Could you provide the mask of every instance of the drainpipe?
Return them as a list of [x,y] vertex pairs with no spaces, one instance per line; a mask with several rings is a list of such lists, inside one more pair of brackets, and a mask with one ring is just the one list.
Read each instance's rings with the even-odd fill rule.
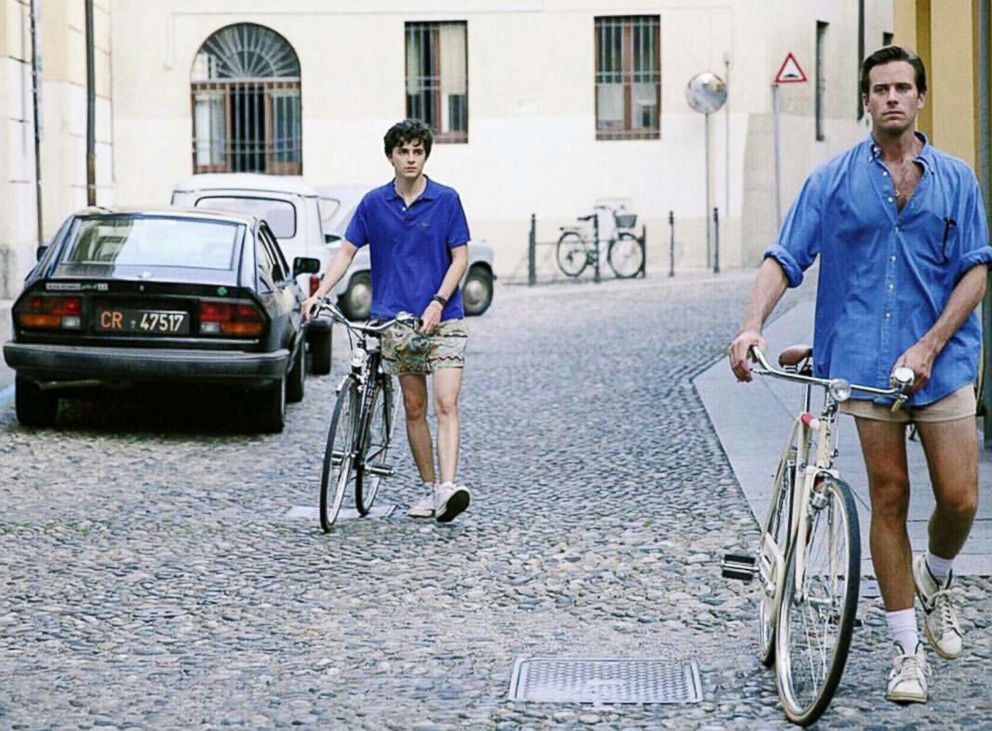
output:
[[87,158],[87,205],[96,206],[95,155],[95,70],[94,47],[94,11],[93,0],[85,0],[85,34],[87,78],[87,136],[86,140]]
[[38,40],[38,25],[39,21],[38,0],[30,0],[30,30],[32,54],[31,60],[32,66],[32,94],[34,150],[36,202],[37,246],[44,246],[42,206],[42,169],[40,155],[42,124],[40,114],[40,87],[41,57]]
[[[979,180],[984,201],[987,219],[992,221],[992,196],[989,191],[992,184],[992,152],[990,148],[992,105],[989,98],[990,82],[990,43],[989,34],[992,29],[990,14],[990,0],[977,0],[978,46],[978,87],[976,96],[978,104],[978,138]],[[982,308],[983,312],[984,373],[983,382],[984,420],[983,425],[985,449],[992,450],[992,272],[987,277],[987,289]]]

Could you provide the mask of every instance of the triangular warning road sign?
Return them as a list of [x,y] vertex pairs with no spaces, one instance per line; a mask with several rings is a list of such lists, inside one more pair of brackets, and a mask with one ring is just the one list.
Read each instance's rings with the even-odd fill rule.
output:
[[784,83],[802,83],[808,81],[806,76],[792,52],[789,52],[782,64],[775,78],[775,83],[781,84]]

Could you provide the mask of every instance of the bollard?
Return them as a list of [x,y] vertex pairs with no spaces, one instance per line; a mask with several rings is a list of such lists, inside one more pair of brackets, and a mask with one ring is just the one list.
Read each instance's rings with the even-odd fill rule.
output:
[[669,277],[674,277],[675,273],[674,268],[674,247],[675,243],[674,230],[674,213],[670,209],[668,217],[668,221],[670,228],[670,239],[669,256],[670,262],[669,273]]
[[528,285],[533,287],[536,283],[536,214],[531,215],[528,250]]
[[594,251],[595,255],[594,262],[594,283],[600,283],[601,279],[600,264],[600,244],[599,221],[599,216],[596,212],[592,219],[594,230]]
[[714,234],[714,266],[713,273],[718,275],[720,271],[719,258],[719,212],[717,207],[714,207],[713,212]]
[[646,224],[642,224],[642,231],[639,243],[641,250],[641,255],[642,257],[640,274],[641,278],[646,278]]

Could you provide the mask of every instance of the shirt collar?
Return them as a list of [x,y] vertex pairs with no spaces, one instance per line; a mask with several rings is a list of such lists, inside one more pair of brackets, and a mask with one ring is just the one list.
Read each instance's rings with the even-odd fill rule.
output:
[[[927,137],[922,131],[916,130],[914,133],[923,145],[915,160],[920,161],[927,172],[934,172],[934,150]],[[868,159],[872,162],[879,160],[881,153],[881,147],[870,132],[866,142],[868,149]]]
[[[418,196],[417,200],[434,200],[437,196],[437,185],[425,174],[426,184],[424,191]],[[394,200],[401,199],[401,196],[396,192],[395,179],[387,187],[387,195],[390,200]]]

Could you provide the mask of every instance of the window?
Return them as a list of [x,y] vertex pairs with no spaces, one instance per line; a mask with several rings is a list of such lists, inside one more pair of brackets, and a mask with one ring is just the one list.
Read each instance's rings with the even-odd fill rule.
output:
[[882,46],[888,46],[893,44],[894,36],[893,32],[882,32]]
[[595,19],[595,45],[596,67],[595,77],[596,133],[597,139],[655,139],[660,137],[660,16],[629,16],[625,17],[603,17]]
[[254,215],[266,221],[272,232],[279,238],[293,238],[296,234],[296,207],[288,201],[268,198],[240,196],[205,196],[196,200],[195,207],[222,211],[229,211]]
[[463,22],[417,23],[406,23],[406,112],[408,117],[424,121],[432,127],[437,142],[468,142],[467,49],[467,24]]
[[268,28],[252,24],[238,24],[223,28],[208,38],[195,56],[191,77],[191,91],[193,110],[193,172],[259,172],[279,174],[302,174],[302,163],[300,85],[300,67],[296,53],[284,38]]
[[820,141],[825,140],[824,121],[825,71],[824,66],[824,46],[827,29],[829,24],[827,22],[817,21],[816,26],[815,85],[815,140]]

